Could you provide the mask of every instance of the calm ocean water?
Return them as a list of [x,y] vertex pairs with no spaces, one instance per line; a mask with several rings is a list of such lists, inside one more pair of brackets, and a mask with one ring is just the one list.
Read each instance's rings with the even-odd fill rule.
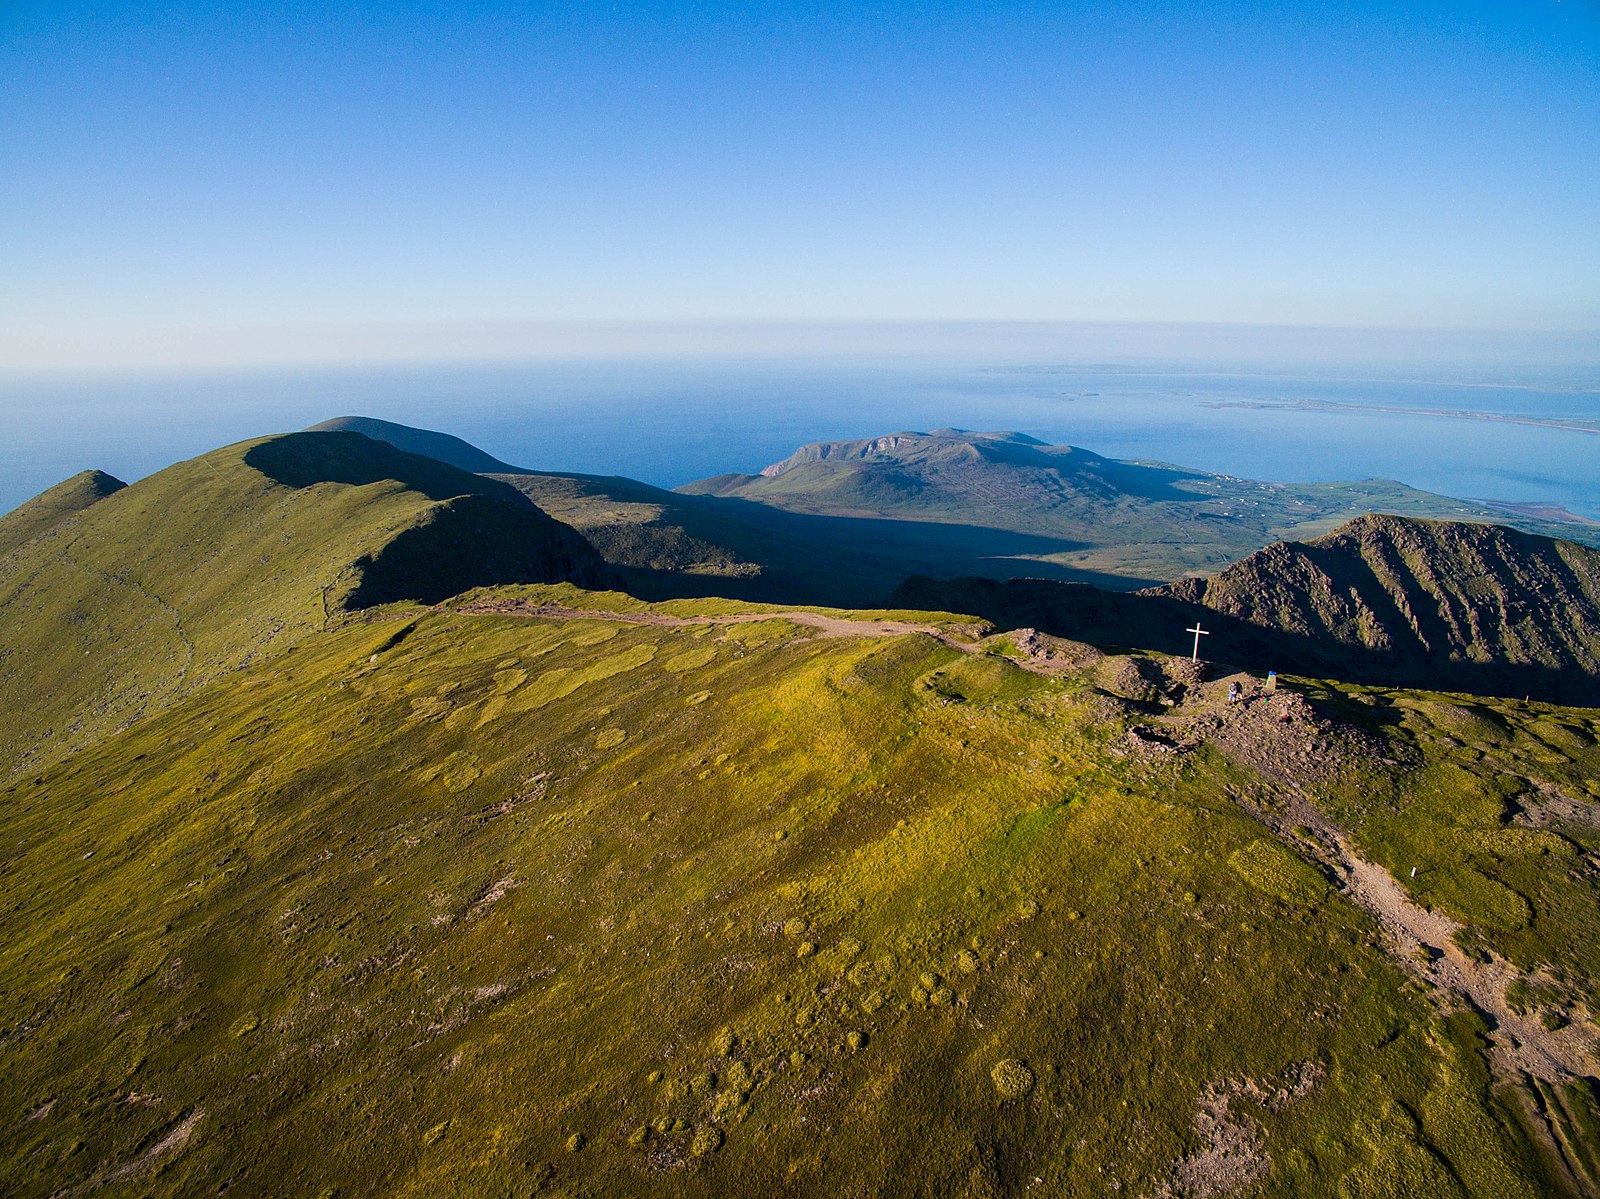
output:
[[[994,362],[710,360],[543,362],[521,365],[40,377],[0,376],[0,512],[79,470],[94,466],[131,481],[215,446],[343,415],[367,415],[454,433],[507,461],[530,468],[627,475],[667,487],[725,471],[754,471],[808,442],[945,426],[1015,430],[1115,457],[1155,459],[1201,469],[1281,482],[1385,477],[1454,496],[1555,503],[1600,519],[1600,393],[1595,376],[1539,380],[1539,385],[1385,380]],[[1590,422],[1597,432],[1481,418]]]

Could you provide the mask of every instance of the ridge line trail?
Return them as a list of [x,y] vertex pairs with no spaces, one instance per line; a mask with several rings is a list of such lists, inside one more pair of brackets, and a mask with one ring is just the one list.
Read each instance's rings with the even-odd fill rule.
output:
[[[1535,1016],[1518,1013],[1509,1002],[1508,991],[1513,982],[1531,977],[1508,960],[1489,950],[1484,961],[1461,950],[1454,937],[1463,926],[1442,911],[1428,909],[1411,899],[1401,882],[1381,865],[1363,859],[1302,789],[1292,785],[1288,817],[1311,832],[1317,855],[1340,882],[1342,892],[1375,919],[1386,932],[1384,948],[1406,973],[1424,984],[1434,1005],[1446,1014],[1460,1004],[1478,1012],[1487,1028],[1487,1063],[1492,1077],[1512,1086],[1531,1130],[1553,1156],[1550,1162],[1572,1195],[1600,1195],[1600,1185],[1585,1165],[1555,1099],[1539,1087],[1562,1087],[1574,1079],[1600,1077],[1600,1049],[1588,1011],[1574,1011],[1572,1022],[1552,1031]],[[1240,803],[1287,844],[1299,841],[1286,826],[1287,822],[1248,803]]]
[[465,615],[506,615],[557,620],[594,619],[669,628],[757,623],[774,620],[784,620],[818,630],[823,638],[861,637],[866,638],[918,633],[928,635],[947,647],[969,653],[980,652],[975,644],[960,641],[938,626],[886,619],[853,619],[811,610],[786,610],[774,612],[680,617],[652,611],[624,612],[572,608],[554,604],[521,604],[501,601],[461,606],[452,610]]

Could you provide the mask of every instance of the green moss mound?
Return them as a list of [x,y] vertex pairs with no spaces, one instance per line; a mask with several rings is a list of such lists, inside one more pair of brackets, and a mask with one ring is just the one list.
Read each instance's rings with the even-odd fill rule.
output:
[[1256,889],[1286,903],[1298,905],[1315,905],[1325,898],[1329,889],[1327,882],[1319,872],[1278,843],[1259,839],[1234,851],[1228,858],[1228,863],[1239,876]]
[[1023,1098],[1033,1090],[1036,1080],[1034,1073],[1022,1062],[1016,1059],[1007,1058],[997,1062],[991,1071],[991,1078],[997,1094],[1003,1099],[1011,1100]]

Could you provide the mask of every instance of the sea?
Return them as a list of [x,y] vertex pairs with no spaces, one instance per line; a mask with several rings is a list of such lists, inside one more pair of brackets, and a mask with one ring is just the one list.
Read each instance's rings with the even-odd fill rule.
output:
[[1443,378],[1338,371],[1129,365],[986,358],[835,357],[679,358],[548,359],[515,363],[76,374],[0,374],[0,512],[84,468],[99,468],[129,482],[220,445],[347,415],[370,416],[455,434],[505,461],[531,469],[624,475],[669,488],[723,472],[755,472],[805,443],[937,428],[1012,430],[1116,458],[1152,460],[1245,478],[1302,482],[1386,478],[1459,498],[1558,505],[1581,517],[1600,521],[1600,370],[1496,372]]

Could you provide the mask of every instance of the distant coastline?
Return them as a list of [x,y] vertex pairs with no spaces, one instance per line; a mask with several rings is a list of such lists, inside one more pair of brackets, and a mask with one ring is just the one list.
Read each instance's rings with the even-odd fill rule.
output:
[[1313,399],[1279,400],[1233,399],[1199,400],[1199,406],[1211,409],[1275,410],[1380,413],[1508,423],[1600,435],[1600,419],[1592,420],[1568,417],[1540,417],[1485,411],[1351,403]]
[[1514,386],[1339,383],[1295,373],[1140,372],[1117,366],[1064,368],[1052,378],[1025,363],[1002,371],[993,363],[667,359],[221,372],[139,372],[20,378],[0,372],[0,511],[92,466],[130,482],[179,460],[268,429],[298,429],[342,411],[453,432],[507,460],[539,469],[622,475],[670,488],[724,472],[755,472],[811,441],[875,437],[891,431],[948,427],[1011,429],[1118,459],[1166,461],[1199,471],[1274,482],[1316,482],[1381,477],[1444,495],[1496,497],[1497,505],[1552,504],[1581,521],[1600,519],[1600,485],[1592,471],[1593,443],[1572,435],[1600,433],[1600,403],[1586,392],[1540,393]]

